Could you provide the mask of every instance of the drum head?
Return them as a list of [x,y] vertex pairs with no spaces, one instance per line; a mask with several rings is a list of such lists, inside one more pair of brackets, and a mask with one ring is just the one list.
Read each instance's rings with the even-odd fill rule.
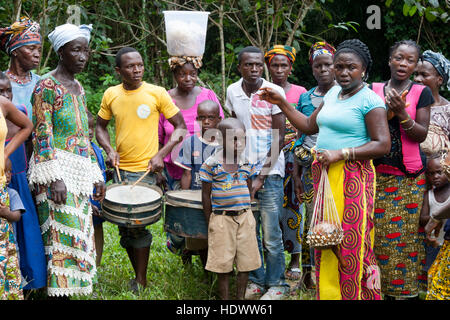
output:
[[195,208],[202,209],[202,197],[201,190],[175,190],[166,192],[165,196],[166,204],[177,206]]
[[106,201],[113,203],[127,205],[134,205],[138,206],[156,202],[161,200],[162,194],[161,189],[155,186],[151,186],[142,183],[138,183],[137,185],[132,188],[132,184],[113,184],[107,187],[105,198]]

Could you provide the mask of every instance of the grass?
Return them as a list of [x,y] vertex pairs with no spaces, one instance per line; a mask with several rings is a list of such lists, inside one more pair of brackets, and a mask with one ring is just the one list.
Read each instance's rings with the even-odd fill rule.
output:
[[[133,294],[128,288],[128,281],[134,277],[134,272],[125,250],[120,246],[119,239],[118,227],[108,222],[103,223],[105,241],[103,255],[101,264],[98,268],[98,283],[94,285],[94,292],[88,296],[73,296],[71,300],[218,300],[216,275],[206,276],[203,269],[199,256],[193,256],[192,265],[184,266],[181,261],[180,257],[172,253],[167,249],[163,227],[163,218],[156,223],[147,227],[152,232],[153,240],[151,247],[147,276],[147,288],[140,291],[138,295]],[[314,300],[314,292],[297,290],[287,299],[292,300]],[[235,290],[235,277],[231,277],[230,291],[233,296]]]

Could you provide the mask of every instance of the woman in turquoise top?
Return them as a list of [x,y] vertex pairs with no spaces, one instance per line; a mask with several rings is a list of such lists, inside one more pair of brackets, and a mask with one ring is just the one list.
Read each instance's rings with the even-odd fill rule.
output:
[[381,99],[365,86],[364,82],[367,78],[372,62],[369,50],[365,44],[356,39],[343,41],[338,47],[334,57],[334,64],[336,80],[339,85],[329,90],[320,106],[308,117],[290,106],[284,98],[269,88],[261,88],[261,98],[278,105],[295,127],[302,132],[309,135],[318,132],[316,159],[313,163],[312,168],[315,191],[320,180],[322,169],[327,170],[334,199],[344,233],[344,237],[340,245],[331,249],[315,250],[316,284],[317,299],[334,299],[353,300],[380,299],[379,274],[373,250],[373,208],[375,188],[375,170],[371,160],[387,153],[390,148],[390,139],[386,117],[386,109]]

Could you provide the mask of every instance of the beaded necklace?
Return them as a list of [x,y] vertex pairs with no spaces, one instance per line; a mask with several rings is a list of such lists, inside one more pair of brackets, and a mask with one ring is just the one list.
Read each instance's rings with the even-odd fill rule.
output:
[[22,85],[27,83],[31,81],[32,79],[32,75],[30,71],[26,76],[26,78],[22,80],[20,79],[15,75],[11,73],[9,69],[6,72],[7,76],[12,80],[18,84],[20,84]]

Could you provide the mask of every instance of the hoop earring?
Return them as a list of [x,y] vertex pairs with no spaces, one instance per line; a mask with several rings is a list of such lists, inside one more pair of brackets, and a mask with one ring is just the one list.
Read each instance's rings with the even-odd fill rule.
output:
[[365,76],[365,72],[364,73],[363,71],[361,75],[363,79]]

